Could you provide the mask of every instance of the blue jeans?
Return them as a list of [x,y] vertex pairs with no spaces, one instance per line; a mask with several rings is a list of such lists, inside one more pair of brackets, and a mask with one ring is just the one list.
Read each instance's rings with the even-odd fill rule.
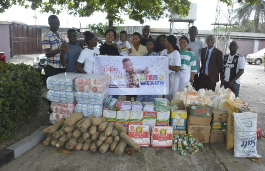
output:
[[236,83],[234,83],[234,84],[231,88],[232,91],[235,95],[235,97],[239,97],[240,84]]

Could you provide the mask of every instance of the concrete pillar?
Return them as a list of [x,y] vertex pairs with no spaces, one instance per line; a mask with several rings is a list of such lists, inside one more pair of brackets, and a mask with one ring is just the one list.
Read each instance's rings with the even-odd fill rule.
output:
[[259,44],[259,40],[254,40],[254,42],[253,53],[256,53],[258,50]]
[[170,22],[170,30],[169,35],[173,35],[174,23],[175,22]]

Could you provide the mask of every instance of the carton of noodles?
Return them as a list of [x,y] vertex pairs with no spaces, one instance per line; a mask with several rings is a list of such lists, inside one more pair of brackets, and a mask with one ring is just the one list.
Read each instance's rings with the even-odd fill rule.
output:
[[152,147],[170,147],[172,146],[172,142],[173,134],[172,136],[173,128],[169,126],[155,126],[152,128],[152,132],[151,143]]
[[134,142],[141,146],[150,146],[150,137],[149,126],[147,125],[129,125],[128,135],[131,137]]

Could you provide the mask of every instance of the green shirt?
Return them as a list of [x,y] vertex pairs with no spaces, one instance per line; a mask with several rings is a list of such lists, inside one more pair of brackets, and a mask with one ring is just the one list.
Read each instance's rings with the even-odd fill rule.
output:
[[180,50],[181,64],[181,65],[180,69],[183,70],[191,70],[191,72],[195,72],[196,73],[197,71],[196,60],[194,55],[193,52],[186,50]]

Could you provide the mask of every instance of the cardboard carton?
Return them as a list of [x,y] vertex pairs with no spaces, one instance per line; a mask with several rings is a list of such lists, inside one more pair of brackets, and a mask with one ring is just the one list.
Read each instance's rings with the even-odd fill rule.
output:
[[212,122],[212,130],[226,131],[227,129],[227,123],[225,122]]
[[156,126],[169,126],[169,122],[156,122]]
[[103,110],[103,117],[106,117],[107,118],[107,122],[116,122],[117,115],[116,111],[107,110]]
[[156,125],[157,113],[158,112],[144,111],[143,114],[143,125],[148,125],[150,128]]
[[149,126],[145,125],[132,125],[130,124],[128,128],[129,128],[128,133],[128,134],[132,139],[134,142],[141,146],[150,146],[150,137]]
[[210,132],[211,130],[211,126],[194,125],[187,125],[188,129],[188,134],[191,134],[202,143],[209,143]]
[[171,102],[171,106],[174,106],[175,103],[176,105],[177,103],[178,109],[173,109],[175,108],[171,107],[171,115],[170,124],[174,130],[175,129],[178,130],[182,130],[186,129],[187,115],[187,111],[185,106],[183,102],[184,101],[178,100],[172,100]]
[[189,116],[205,117],[212,117],[213,107],[208,106],[194,105],[189,105],[187,108],[187,112]]
[[227,113],[219,109],[214,109],[213,112],[213,121],[220,122],[227,122],[227,117],[228,117]]
[[225,132],[223,131],[211,131],[210,140],[211,143],[224,142],[225,138]]
[[152,147],[171,147],[172,145],[173,134],[172,136],[173,131],[172,127],[166,126],[155,126],[152,128],[152,132],[151,143]]
[[170,111],[165,111],[167,112],[157,112],[157,122],[169,122],[170,116]]
[[128,122],[124,121],[116,121],[116,122],[121,124],[125,127],[128,127],[130,123],[131,122],[126,121]]
[[132,125],[143,125],[143,121],[130,121],[129,124]]
[[189,116],[188,119],[188,124],[191,125],[202,125],[209,126],[211,122],[211,119],[213,118],[209,117],[203,117]]

